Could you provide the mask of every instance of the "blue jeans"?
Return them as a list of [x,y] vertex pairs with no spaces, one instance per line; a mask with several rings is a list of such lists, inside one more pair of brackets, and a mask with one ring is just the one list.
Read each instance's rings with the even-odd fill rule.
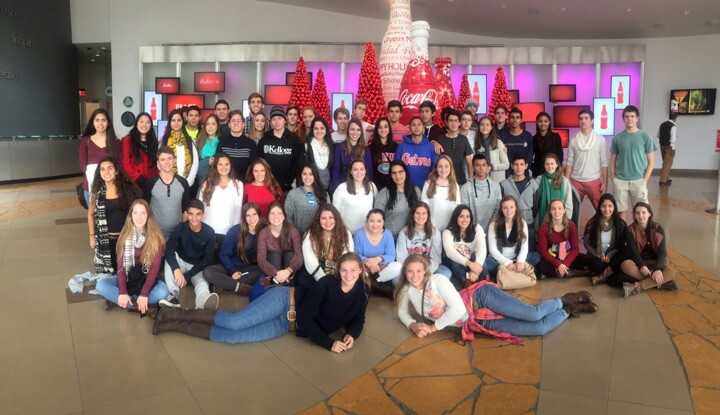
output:
[[449,279],[452,277],[452,271],[446,266],[441,264],[434,273],[435,274],[439,274]]
[[[447,257],[443,257],[443,263],[451,272],[452,277],[460,281],[465,280],[467,272],[469,272],[469,268],[462,264],[456,262]],[[483,262],[483,268],[479,279],[487,279],[489,276],[487,268]],[[476,259],[476,255],[474,252],[471,256],[470,260],[474,262]]]
[[84,196],[86,204],[87,205],[89,206],[89,202],[90,196],[89,192],[87,190],[83,190],[84,194]]
[[480,320],[479,324],[488,329],[520,336],[527,335],[543,335],[557,327],[568,318],[568,314],[563,308],[562,299],[556,298],[544,301],[537,305],[530,305],[526,304],[497,287],[490,285],[485,285],[474,291],[474,299],[477,303],[478,308],[487,308],[506,317],[504,319],[490,320]]
[[287,318],[290,302],[290,287],[273,287],[242,310],[234,313],[223,311],[218,311],[215,317],[215,325],[211,328],[210,339],[216,342],[235,343],[256,342],[270,339],[281,336],[289,331],[289,322]]
[[[118,298],[120,294],[117,276],[113,276],[99,280],[96,284],[96,289],[99,294],[108,300],[116,304],[118,303]],[[148,304],[156,304],[161,300],[166,298],[169,293],[166,284],[159,280],[149,293],[148,298]],[[136,299],[137,295],[132,297]],[[128,304],[129,309],[130,304]]]
[[[495,277],[500,264],[491,256],[489,254],[485,261],[485,265],[489,274],[493,277]],[[526,259],[526,262],[534,267],[541,259],[540,254],[536,252],[528,252]]]

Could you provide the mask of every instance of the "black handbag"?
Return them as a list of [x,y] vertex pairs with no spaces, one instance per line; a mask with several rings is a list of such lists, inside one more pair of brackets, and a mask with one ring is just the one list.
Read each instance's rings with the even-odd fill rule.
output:
[[[138,264],[131,267],[127,272],[127,291],[128,295],[132,297],[140,295],[142,288],[146,281],[147,277],[147,272],[141,264]],[[155,282],[157,284],[157,278]]]

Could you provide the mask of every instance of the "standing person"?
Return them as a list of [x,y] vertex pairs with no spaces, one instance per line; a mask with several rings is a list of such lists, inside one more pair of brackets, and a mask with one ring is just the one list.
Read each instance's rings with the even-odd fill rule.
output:
[[256,282],[263,275],[257,263],[257,250],[256,243],[258,234],[267,225],[261,214],[259,206],[253,202],[248,202],[243,206],[240,218],[240,223],[230,228],[227,232],[220,249],[219,256],[220,263],[209,266],[203,271],[204,278],[214,286],[214,292],[220,293],[224,290],[247,296]]
[[298,229],[301,235],[309,228],[317,210],[323,205],[329,202],[327,193],[320,180],[319,174],[315,168],[310,164],[306,164],[302,166],[300,175],[296,182],[296,187],[288,193],[285,203],[285,207],[289,222]]
[[558,199],[563,201],[568,218],[572,220],[572,211],[573,207],[572,196],[572,187],[569,180],[562,175],[562,166],[557,156],[553,153],[549,153],[545,155],[544,161],[545,171],[542,175],[535,178],[538,190],[536,194],[537,199],[533,205],[537,210],[538,214],[536,223],[539,224],[544,220],[546,211],[552,201]]
[[250,110],[250,114],[247,115],[244,120],[244,126],[243,133],[247,136],[252,125],[252,121],[255,117],[255,115],[263,111],[265,105],[263,96],[256,92],[254,92],[249,95],[248,99],[248,103]]
[[334,143],[340,143],[346,140],[347,136],[347,132],[348,124],[350,120],[350,112],[346,108],[342,107],[334,110],[333,115],[333,119],[337,126],[337,130],[332,133],[332,138]]
[[335,146],[326,120],[322,117],[317,117],[312,120],[310,129],[311,135],[306,139],[304,143],[306,159],[306,163],[314,167],[319,174],[318,179],[324,189],[328,192],[332,187],[332,175],[335,159]]
[[422,121],[424,129],[424,134],[427,139],[432,142],[438,138],[442,133],[442,128],[438,125],[434,124],[434,119],[436,110],[436,106],[431,101],[425,100],[420,105],[420,117]]
[[263,137],[266,132],[270,130],[269,123],[266,116],[263,112],[258,113],[253,116],[251,126],[249,130],[248,137],[257,144]]
[[[315,109],[312,105],[306,105],[302,111],[302,125],[298,129],[296,133],[301,143],[305,143],[308,138],[312,136],[312,123],[313,119],[317,116]],[[330,135],[329,128],[328,130],[328,135]]]
[[307,277],[296,280],[296,285],[307,286],[312,285],[326,275],[332,275],[335,271],[340,258],[347,253],[354,252],[353,234],[346,228],[338,210],[330,203],[322,205],[314,215],[312,222],[305,235],[302,246],[305,270]]
[[408,179],[409,174],[406,164],[398,159],[390,163],[390,175],[392,179],[392,183],[385,188],[379,191],[374,203],[374,208],[383,210],[385,217],[385,225],[391,232],[394,239],[397,239],[398,235],[403,227],[406,223],[410,212],[419,201],[419,196],[420,190],[413,186]]
[[663,161],[659,184],[662,185],[668,185],[672,184],[672,180],[670,178],[670,173],[674,159],[677,137],[677,130],[676,121],[678,116],[677,112],[671,112],[668,120],[662,123],[659,128],[657,136],[660,142],[662,161]]
[[387,186],[390,181],[390,163],[394,160],[394,156],[398,146],[393,140],[391,134],[390,121],[386,117],[382,117],[377,120],[369,146],[372,160],[373,180],[380,191]]
[[290,132],[297,134],[299,129],[301,125],[298,123],[299,115],[299,110],[298,106],[294,105],[289,105],[286,109],[286,118],[287,122],[286,127]]
[[[517,155],[523,154],[531,167],[533,163],[533,139],[531,134],[527,131],[521,128],[522,118],[522,113],[517,107],[513,107],[510,111],[509,118],[509,128],[499,135],[503,143],[507,148],[507,155],[510,162],[514,160]],[[512,174],[512,169],[506,170],[506,178]],[[531,171],[533,178],[537,175],[535,171]]]
[[678,291],[678,285],[674,278],[676,272],[667,261],[666,240],[664,230],[660,225],[653,221],[653,212],[651,206],[644,202],[637,202],[633,210],[634,222],[627,226],[625,236],[628,251],[625,259],[621,265],[621,272],[616,272],[607,278],[608,285],[616,287],[622,287],[626,297],[654,288],[671,291]]
[[241,181],[237,179],[233,170],[230,158],[222,152],[215,157],[216,163],[201,186],[198,194],[199,198],[205,205],[205,214],[202,221],[214,230],[218,249],[222,246],[222,242],[228,229],[240,222],[240,216],[243,204],[244,187]]
[[421,255],[427,258],[429,262],[429,269],[432,274],[437,273],[442,275],[449,279],[452,275],[451,271],[446,266],[441,264],[443,251],[441,233],[436,230],[432,223],[429,206],[424,202],[418,202],[412,210],[408,217],[406,224],[398,236],[396,246],[396,261],[402,264],[410,255]]
[[243,177],[246,173],[250,164],[258,157],[258,148],[254,141],[243,134],[243,127],[244,123],[242,113],[238,110],[234,110],[229,113],[229,134],[220,137],[216,150],[225,153],[230,157],[234,170],[238,177]]
[[[369,282],[362,269],[362,264],[357,254],[349,253],[340,259],[336,273],[328,278],[323,278],[304,295],[296,291],[294,296],[291,287],[276,287],[240,311],[233,313],[223,311],[162,309],[159,313],[153,328],[153,334],[168,332],[177,332],[218,342],[231,343],[243,343],[267,340],[281,336],[291,330],[297,330],[297,337],[307,337],[316,344],[336,354],[351,350],[363,329],[368,298]],[[334,340],[330,335],[342,328],[346,329],[342,340]],[[294,314],[297,302],[297,321],[287,319]]]
[[402,125],[399,121],[402,114],[403,107],[399,100],[393,100],[388,103],[387,112],[391,130],[393,141],[399,144],[403,142],[405,136],[410,134],[409,126]]
[[578,118],[580,130],[576,136],[570,141],[568,148],[568,155],[565,170],[565,175],[578,192],[581,204],[586,194],[594,206],[599,206],[600,197],[607,191],[608,175],[608,163],[605,138],[594,131],[593,127],[594,113],[587,108],[579,112]]
[[477,131],[479,127],[478,119],[477,121],[476,116],[478,109],[478,103],[474,98],[470,98],[466,100],[463,113],[466,112],[470,113],[472,120],[472,124],[468,129],[472,131]]
[[528,241],[529,229],[527,224],[523,218],[514,196],[505,196],[502,200],[494,220],[488,228],[488,255],[485,263],[491,276],[495,278],[499,266],[502,265],[513,271],[521,272],[529,265],[535,266],[541,259],[538,253],[530,250]]
[[195,308],[214,309],[218,308],[219,298],[216,293],[210,293],[208,282],[204,279],[203,271],[206,267],[212,264],[215,250],[215,233],[213,229],[202,222],[205,207],[201,201],[194,199],[189,202],[186,211],[187,221],[179,223],[175,228],[167,242],[165,253],[166,260],[164,277],[170,294],[167,298],[160,301],[160,305],[175,308],[180,308],[179,291],[189,283],[193,285],[195,294]]
[[639,129],[637,125],[639,118],[639,110],[634,105],[627,105],[623,111],[623,119],[625,126],[625,130],[614,137],[611,144],[610,174],[615,188],[615,194],[621,219],[626,220],[625,211],[629,209],[632,204],[639,201],[647,203],[647,184],[654,166],[654,152],[657,148],[652,137],[646,132]]
[[285,198],[282,189],[274,177],[268,164],[263,158],[257,158],[249,166],[245,179],[245,189],[244,187],[245,202],[256,202],[260,207],[263,217],[267,217],[268,206],[273,202],[277,201],[284,203]]
[[167,147],[174,151],[175,161],[174,172],[180,175],[187,181],[191,188],[193,187],[199,165],[199,159],[197,149],[194,142],[191,137],[187,134],[181,111],[177,109],[170,112],[168,128],[165,133],[162,139],[162,147]]
[[474,221],[470,208],[466,205],[458,205],[452,213],[448,227],[442,234],[444,252],[443,263],[452,271],[452,275],[456,282],[466,286],[476,282],[480,277],[487,279],[489,275],[484,263],[487,255],[485,233],[479,225],[473,225]]
[[481,226],[487,234],[489,224],[498,210],[502,196],[501,186],[496,182],[488,178],[488,174],[490,166],[485,155],[481,153],[477,153],[472,160],[472,169],[473,175],[470,181],[463,185],[460,191],[460,199],[463,204],[470,206],[477,224]]
[[167,147],[163,147],[158,150],[157,157],[158,174],[146,181],[143,186],[143,197],[150,205],[165,239],[167,240],[177,224],[184,220],[183,212],[185,212],[191,198],[189,185],[183,177],[174,172],[175,158],[173,150]]
[[117,139],[111,119],[107,111],[101,108],[97,108],[92,114],[80,141],[79,150],[79,156],[80,170],[83,174],[83,189],[86,201],[89,207],[89,202],[91,182],[95,176],[99,161],[106,157],[118,158],[117,143]]
[[367,176],[364,159],[355,159],[350,163],[347,181],[338,186],[333,195],[333,204],[340,213],[348,229],[353,233],[363,226],[367,212],[372,209],[377,190],[376,186],[371,182]]
[[204,125],[197,138],[196,142],[200,157],[197,178],[196,180],[200,183],[204,181],[210,169],[214,164],[217,148],[221,138],[219,119],[216,114],[210,114],[206,119]]
[[434,140],[442,147],[442,153],[450,156],[452,160],[458,184],[462,186],[467,182],[467,177],[464,170],[472,171],[472,158],[473,152],[467,138],[459,133],[460,121],[460,114],[454,109],[450,108],[447,112],[445,124],[447,131]]
[[223,99],[219,99],[216,103],[214,107],[215,113],[219,121],[219,134],[225,136],[230,136],[229,121],[229,115],[230,107],[228,102]]
[[116,160],[111,157],[106,157],[99,161],[95,174],[90,194],[90,200],[87,217],[89,231],[90,247],[94,249],[94,261],[96,273],[114,274],[117,269],[117,243],[119,235],[125,223],[129,208],[135,199],[139,198],[139,192],[135,185],[129,180],[119,168]]
[[349,120],[347,137],[343,142],[339,143],[335,146],[335,153],[334,157],[332,185],[334,191],[340,183],[346,182],[348,175],[349,164],[356,159],[360,159],[364,160],[367,174],[370,180],[373,178],[372,165],[373,167],[371,154],[363,137],[362,128],[360,121],[356,119]]
[[626,226],[625,222],[620,219],[617,211],[615,198],[610,194],[603,194],[599,200],[595,214],[587,223],[584,229],[583,241],[590,261],[589,266],[593,273],[591,280],[591,285],[597,285],[606,281],[608,276],[620,270],[620,266],[623,261],[626,250],[625,232]]
[[542,175],[545,171],[543,162],[546,154],[551,153],[555,154],[562,164],[564,157],[564,153],[562,145],[562,141],[559,135],[551,130],[551,119],[549,114],[543,111],[538,114],[536,118],[536,133],[533,137],[533,162],[531,169],[535,177]]
[[372,209],[367,213],[365,226],[356,231],[353,237],[355,251],[363,261],[363,266],[371,281],[372,287],[381,294],[392,295],[392,286],[396,284],[402,264],[395,262],[395,244],[390,230],[384,227],[384,212],[380,209]]
[[125,309],[143,314],[147,313],[149,305],[155,305],[162,299],[166,298],[168,294],[167,285],[157,279],[165,247],[165,241],[151,210],[148,203],[139,198],[132,203],[117,242],[117,258],[121,258],[117,270],[117,275],[99,280],[96,285],[97,293],[106,298],[106,309],[113,303]]
[[394,160],[401,160],[407,165],[409,173],[409,179],[412,185],[419,188],[423,186],[426,179],[431,172],[435,163],[439,157],[436,153],[434,147],[425,136],[422,121],[419,117],[413,117],[410,121],[411,134],[404,137],[403,143],[398,146],[395,155]]
[[479,129],[473,142],[473,151],[476,155],[480,153],[484,154],[491,168],[490,178],[498,183],[502,182],[506,177],[506,172],[510,167],[507,153],[507,149],[504,144],[499,138],[495,130],[492,125],[491,120],[489,116],[482,116],[479,121]]
[[146,180],[157,174],[157,157],[158,141],[154,131],[150,114],[144,112],[139,114],[132,129],[127,136],[123,137],[121,144],[121,158],[122,168],[131,180],[141,188]]
[[455,172],[452,165],[452,161],[449,156],[443,154],[439,158],[422,189],[421,196],[421,200],[429,205],[432,220],[439,232],[442,232],[448,225],[450,219],[450,215],[461,202],[460,188],[455,177]]
[[524,156],[519,156],[512,162],[513,175],[501,182],[500,184],[503,196],[513,196],[518,202],[520,210],[524,219],[528,225],[528,237],[531,251],[537,251],[536,235],[534,223],[535,218],[533,211],[535,200],[535,195],[538,190],[538,182],[529,178],[526,174],[527,168],[527,163]]
[[[290,224],[286,217],[284,209],[281,203],[276,201],[271,204],[268,210],[268,226],[259,232],[257,239],[257,259],[259,267],[265,276],[270,279],[271,285],[280,284],[287,284],[293,281],[295,274],[303,267],[302,240],[300,234],[296,228]],[[251,301],[257,299],[251,294]],[[260,294],[265,291],[261,289]]]
[[375,126],[365,121],[364,120],[366,114],[367,108],[367,104],[365,100],[356,100],[353,111],[353,117],[360,121],[362,126],[363,132],[363,137],[365,142],[369,142],[374,130]]
[[282,190],[286,193],[292,188],[292,184],[299,172],[301,161],[304,157],[303,148],[296,135],[285,128],[286,121],[284,110],[280,106],[276,106],[271,109],[270,117],[272,126],[272,130],[267,132],[258,144],[258,157],[262,157],[269,165]]
[[473,126],[477,124],[477,119],[476,121],[475,116],[471,111],[465,110],[460,115],[460,124],[459,133],[467,137],[469,145],[473,148],[475,141],[475,137],[479,127],[479,124],[473,131]]
[[201,129],[201,122],[200,117],[201,115],[199,107],[194,105],[188,107],[187,112],[187,121],[185,127],[185,131],[192,139],[195,143],[197,141],[197,137]]
[[495,123],[494,127],[496,134],[500,137],[502,137],[503,132],[508,131],[509,127],[506,122],[508,114],[508,110],[506,106],[501,104],[494,109]]
[[536,273],[539,279],[556,276],[561,278],[581,276],[581,273],[573,272],[573,270],[583,270],[589,263],[588,256],[579,252],[579,242],[576,225],[566,215],[564,202],[560,199],[556,199],[551,202],[538,231],[538,250],[542,260],[536,265]]

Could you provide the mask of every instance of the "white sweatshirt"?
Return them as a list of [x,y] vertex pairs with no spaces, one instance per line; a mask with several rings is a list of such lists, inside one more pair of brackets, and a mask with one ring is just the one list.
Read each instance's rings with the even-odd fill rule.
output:
[[332,203],[338,210],[348,230],[353,234],[365,224],[367,213],[373,208],[374,198],[377,193],[377,189],[374,183],[371,182],[372,190],[368,195],[362,188],[357,190],[355,194],[350,194],[347,190],[347,183],[341,183],[334,192]]
[[203,222],[213,228],[216,234],[225,234],[229,228],[239,223],[241,215],[244,187],[241,181],[231,180],[224,190],[218,184],[215,188],[210,201],[203,200],[202,193],[205,185],[202,186],[198,194],[198,198],[205,204],[205,214]]
[[427,195],[427,191],[430,183],[426,181],[423,187],[421,197],[421,201],[426,202],[430,208],[431,217],[433,226],[441,233],[448,225],[450,218],[455,207],[461,204],[461,199],[460,188],[456,183],[456,196],[455,200],[448,200],[449,192],[450,187],[444,187],[436,186],[436,190],[435,194],[431,199]]
[[435,322],[435,326],[439,331],[448,326],[459,327],[463,321],[467,320],[468,316],[465,305],[460,295],[449,280],[440,274],[435,274],[430,276],[425,289],[424,311],[420,311],[422,300],[422,289],[418,289],[408,284],[401,293],[398,305],[398,318],[409,328],[410,324],[417,322],[408,311],[411,303],[417,314],[421,314],[425,317]]

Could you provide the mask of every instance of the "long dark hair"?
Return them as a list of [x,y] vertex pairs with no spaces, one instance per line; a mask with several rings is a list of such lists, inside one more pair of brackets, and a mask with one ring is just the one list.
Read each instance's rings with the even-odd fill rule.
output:
[[625,226],[625,222],[620,217],[617,207],[616,200],[612,194],[606,193],[601,196],[598,203],[595,215],[589,220],[586,226],[587,233],[589,234],[589,242],[595,245],[600,231],[600,227],[603,217],[600,208],[603,203],[609,200],[613,206],[613,212],[610,218],[610,222],[616,237],[621,236]]
[[189,149],[190,157],[190,165],[193,161],[193,153],[192,149],[194,145],[192,138],[188,134],[186,130],[186,122],[182,114],[182,109],[175,109],[170,112],[168,118],[168,125],[162,139],[162,146],[165,147],[168,145],[168,140],[172,132],[172,128],[170,127],[170,123],[174,115],[179,115],[182,122],[180,133],[184,136],[185,140],[185,146]]
[[[388,135],[386,139],[388,144],[393,141],[392,134],[392,129],[390,126],[389,118],[385,117],[381,117],[377,119],[372,136],[370,143],[368,146],[374,158],[376,154],[380,154],[381,152],[382,140],[379,134],[379,129],[380,123],[384,121],[388,124],[389,130]],[[377,164],[378,160],[374,160]]]
[[[392,168],[395,166],[401,166],[405,172],[406,178],[403,187],[403,193],[408,206],[412,209],[419,201],[418,195],[409,179],[410,176],[408,168],[405,162],[401,160],[393,160],[390,164],[390,169],[389,174],[392,174]],[[387,205],[383,208],[387,210],[391,210],[395,207],[398,195],[397,185],[391,179],[387,187],[389,194]]]
[[255,229],[256,237],[259,233],[267,224],[266,220],[262,217],[262,213],[258,204],[254,202],[248,202],[243,205],[241,213],[237,251],[237,255],[246,265],[249,261],[246,255],[246,253],[249,241],[249,226],[246,217],[248,211],[254,210],[259,217],[259,221]]
[[94,126],[94,120],[97,115],[101,114],[105,116],[108,122],[106,133],[106,155],[118,159],[116,144],[117,144],[117,138],[111,118],[108,112],[102,108],[97,108],[92,112],[82,136],[87,136],[89,141],[91,136],[96,134],[97,132]]
[[[463,204],[456,206],[452,213],[448,227],[446,229],[450,230],[450,231],[453,236],[454,241],[458,242],[461,241],[468,242],[472,242],[475,237],[475,230],[474,219],[473,214],[471,209],[468,205]],[[465,232],[465,236],[466,237],[462,238],[460,226],[458,224],[458,219],[463,210],[467,210],[470,215],[470,223],[468,227]]]
[[351,173],[353,164],[360,163],[366,168],[366,173],[363,179],[363,188],[366,195],[369,195],[373,190],[372,184],[368,176],[367,168],[363,159],[353,159],[350,163],[348,167],[348,172],[346,184],[348,193],[353,194],[357,194],[358,189],[355,188],[355,184],[354,179]]
[[[149,165],[153,167],[156,163],[158,146],[158,141],[152,123],[152,117],[146,112],[141,112],[137,117],[133,127],[129,132],[129,136],[131,140],[132,148],[132,156],[135,164],[139,164],[141,161],[141,151],[145,151],[147,155]],[[150,121],[150,129],[146,135],[146,150],[142,145],[141,134],[138,129],[138,124],[141,117],[146,116]]]
[[279,245],[282,252],[288,252],[292,250],[291,241],[289,236],[290,230],[293,226],[289,221],[285,210],[283,204],[278,201],[273,201],[268,207],[268,216],[269,218],[270,211],[275,208],[279,208],[281,211],[284,217],[281,227],[279,239]]
[[423,229],[426,238],[429,239],[433,236],[435,229],[432,223],[430,212],[430,207],[426,202],[420,201],[415,204],[411,211],[406,222],[406,228],[405,232],[409,240],[415,236],[415,224],[414,215],[417,210],[421,208],[426,209],[428,217]]
[[[317,140],[314,136],[314,127],[317,122],[321,123],[325,128],[326,132],[323,138],[324,143],[328,146],[329,153],[328,156],[328,168],[331,169],[334,164],[334,144],[328,123],[322,116],[315,116],[311,123],[310,130],[304,141],[307,146],[306,154],[309,162],[316,164],[314,152],[312,148],[312,140]],[[302,131],[305,128],[303,124]],[[309,107],[305,107],[303,111]]]
[[299,170],[298,175],[296,179],[296,188],[302,188],[304,185],[302,179],[302,173],[305,168],[310,169],[314,179],[312,186],[313,192],[315,196],[320,204],[324,204],[328,202],[328,196],[326,191],[322,184],[318,171],[313,165],[306,161]]
[[335,220],[335,223],[329,243],[332,244],[331,256],[325,259],[337,262],[345,251],[350,251],[349,247],[350,239],[348,235],[348,230],[342,219],[341,215],[335,206],[329,203],[325,203],[318,209],[310,226],[306,232],[306,236],[309,240],[311,244],[311,248],[318,258],[322,257],[327,248],[327,241],[323,234],[323,230],[320,221],[321,215],[325,212],[331,212]]
[[544,152],[550,152],[554,151],[553,144],[554,139],[552,129],[552,121],[550,115],[545,111],[539,113],[536,117],[536,125],[541,117],[547,117],[550,122],[547,131],[545,135],[541,135],[539,127],[536,129],[536,133],[534,136],[534,145],[538,145],[540,149]]
[[105,184],[105,183],[101,176],[101,165],[106,162],[110,162],[113,166],[117,173],[117,174],[113,182],[120,200],[122,206],[129,207],[135,199],[138,199],[141,195],[139,188],[129,179],[125,173],[119,166],[118,162],[114,158],[107,156],[100,161],[95,172],[91,195],[95,196]]
[[[218,140],[222,138],[221,130],[222,130],[219,118],[216,114],[209,114],[205,119],[201,126],[200,130],[198,134],[196,143],[198,152],[199,154],[206,142],[209,138],[206,131],[206,126],[208,118],[213,118],[217,126],[217,130],[215,135]],[[239,173],[235,175],[238,175],[242,173]]]
[[511,195],[507,195],[501,199],[495,218],[495,233],[497,238],[502,238],[506,235],[505,220],[506,219],[502,211],[502,207],[505,202],[512,201],[515,205],[516,210],[514,218],[512,218],[512,226],[515,228],[517,236],[517,243],[521,245],[525,241],[526,237],[524,230],[522,213],[516,199]]
[[209,207],[213,194],[220,182],[221,177],[218,171],[219,160],[223,158],[227,160],[230,165],[230,171],[228,175],[231,182],[235,185],[238,197],[240,193],[241,183],[238,183],[235,173],[232,167],[232,160],[228,155],[222,152],[218,152],[215,157],[215,164],[210,169],[206,177],[203,182],[202,193],[202,199],[206,207]]
[[639,207],[642,207],[649,211],[650,216],[647,224],[645,230],[647,240],[650,241],[652,231],[656,230],[659,225],[654,221],[654,214],[652,209],[650,205],[644,202],[637,202],[633,208],[633,222],[635,222],[634,216],[635,212]]
[[[364,133],[362,125],[360,121],[354,118],[349,120],[348,128],[347,137],[341,145],[343,146],[343,150],[348,158],[352,160],[352,159],[363,158],[364,156],[367,145],[364,138]],[[350,125],[354,124],[359,127],[360,131],[360,135],[355,146],[351,145],[349,134]]]

